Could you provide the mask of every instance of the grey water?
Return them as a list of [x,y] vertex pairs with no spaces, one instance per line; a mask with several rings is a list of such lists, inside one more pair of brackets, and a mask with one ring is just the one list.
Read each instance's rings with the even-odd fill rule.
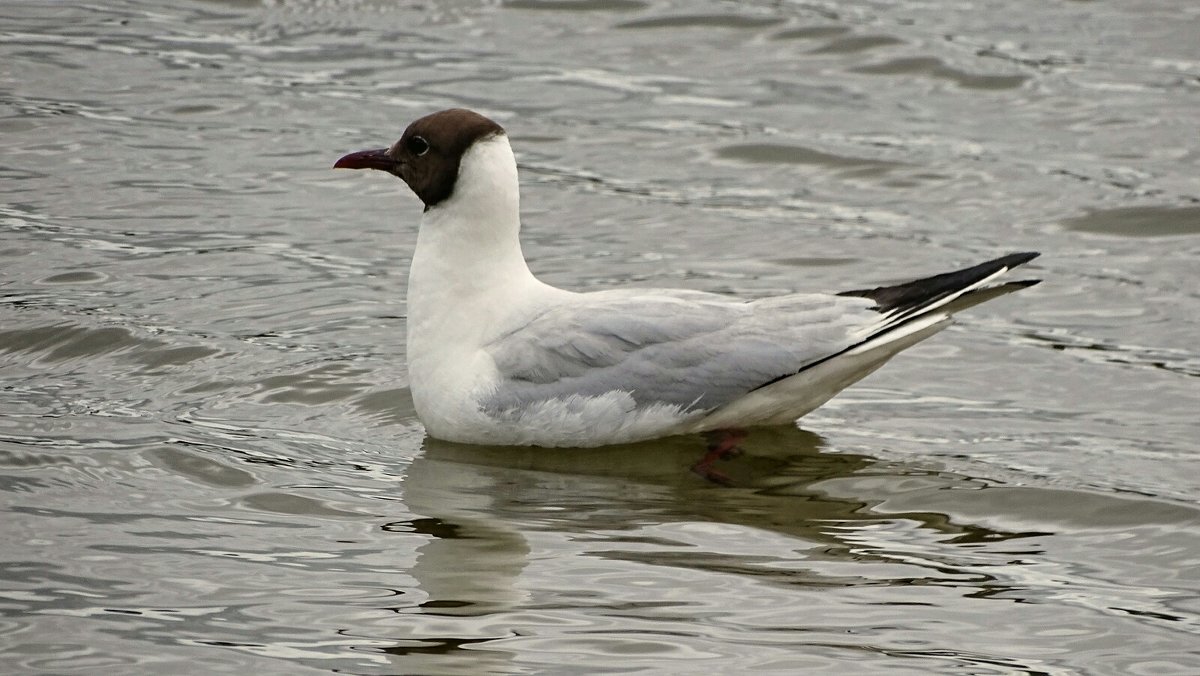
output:
[[[1200,660],[1200,11],[1196,2],[761,2],[589,0],[394,3],[377,0],[7,2],[0,4],[0,666],[7,674],[597,674],[1198,674]],[[391,144],[411,119],[452,105],[477,109],[506,125],[521,164],[525,251],[540,277],[562,287],[681,286],[746,297],[889,284],[1022,249],[1044,252],[1027,270],[1044,284],[980,307],[790,428],[754,431],[742,456],[721,463],[735,486],[716,486],[686,471],[704,450],[698,437],[584,451],[461,447],[427,438],[412,408],[404,363],[405,285],[421,204],[389,176],[330,170],[341,153]]]

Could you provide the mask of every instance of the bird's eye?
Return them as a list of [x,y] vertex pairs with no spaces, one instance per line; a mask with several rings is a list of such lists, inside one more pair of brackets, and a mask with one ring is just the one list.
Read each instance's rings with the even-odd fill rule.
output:
[[413,154],[417,156],[423,156],[429,151],[430,145],[424,137],[420,136],[413,136],[407,141],[408,150]]

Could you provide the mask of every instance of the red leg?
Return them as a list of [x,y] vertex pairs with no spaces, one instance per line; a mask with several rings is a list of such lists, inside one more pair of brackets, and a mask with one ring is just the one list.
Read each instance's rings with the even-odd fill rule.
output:
[[744,451],[737,445],[749,435],[747,431],[735,428],[730,428],[709,432],[704,435],[707,441],[707,452],[700,460],[691,467],[692,471],[713,482],[727,486],[732,486],[733,482],[727,475],[712,466],[719,460],[727,460],[739,455]]

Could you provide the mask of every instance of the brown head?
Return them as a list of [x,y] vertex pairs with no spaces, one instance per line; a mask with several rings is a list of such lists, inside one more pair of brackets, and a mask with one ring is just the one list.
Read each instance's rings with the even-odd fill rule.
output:
[[466,109],[449,109],[422,117],[410,124],[398,141],[389,148],[360,151],[343,156],[334,164],[334,168],[365,169],[382,170],[401,178],[420,199],[428,210],[451,196],[458,176],[462,155],[478,141],[505,133],[502,127],[490,119]]

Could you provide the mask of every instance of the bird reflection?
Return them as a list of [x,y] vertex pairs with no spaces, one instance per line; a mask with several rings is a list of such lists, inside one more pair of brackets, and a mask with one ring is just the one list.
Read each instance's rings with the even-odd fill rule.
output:
[[[990,540],[1021,536],[955,523],[940,514],[882,515],[871,510],[887,499],[887,489],[876,475],[920,481],[921,470],[899,470],[866,455],[831,451],[824,437],[795,427],[756,429],[739,444],[744,453],[719,462],[732,487],[717,485],[692,472],[699,436],[679,437],[627,445],[575,450],[461,445],[425,438],[422,454],[413,461],[404,483],[405,503],[418,516],[406,528],[430,537],[420,548],[412,573],[425,599],[420,605],[422,635],[388,652],[403,657],[403,670],[424,673],[481,672],[501,669],[512,656],[500,646],[514,637],[512,615],[537,605],[532,594],[543,586],[528,569],[533,559],[556,555],[530,543],[531,536],[548,532],[576,543],[603,542],[597,549],[584,552],[585,557],[752,576],[769,583],[822,586],[879,583],[864,577],[842,575],[848,562],[896,563],[897,559],[855,540],[855,531],[886,518],[909,518],[946,540]],[[645,532],[663,524],[698,524],[765,530],[785,537],[791,562],[746,555],[721,544],[719,532],[708,547],[663,540]],[[940,562],[930,562],[927,575],[958,575]],[[972,479],[936,473],[937,480],[970,483]],[[905,574],[926,574],[908,560]]]

